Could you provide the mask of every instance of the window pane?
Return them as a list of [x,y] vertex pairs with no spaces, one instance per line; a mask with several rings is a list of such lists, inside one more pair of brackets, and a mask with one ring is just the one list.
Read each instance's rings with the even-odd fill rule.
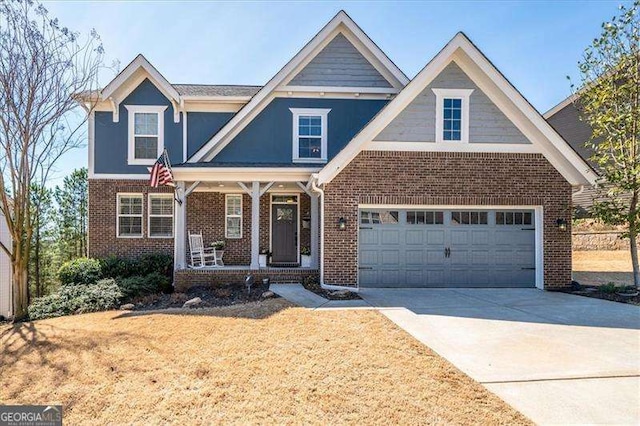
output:
[[445,99],[443,101],[443,140],[461,140],[461,125],[462,99]]
[[136,159],[156,159],[158,155],[158,137],[145,137],[135,136],[135,144],[134,155]]
[[158,113],[134,113],[134,135],[158,135]]
[[416,212],[410,211],[408,211],[407,214],[407,223],[410,224],[415,224],[416,222]]
[[365,211],[362,211],[361,214],[361,224],[369,224],[370,222],[370,213]]
[[173,217],[150,217],[150,236],[156,237],[161,236],[171,237],[173,229]]
[[461,107],[462,100],[460,99],[453,99],[452,102],[452,108],[456,109],[460,109]]
[[121,196],[120,199],[120,214],[129,214],[142,215],[142,196]]
[[234,215],[239,216],[242,214],[241,203],[241,196],[237,195],[239,196],[227,196],[226,201],[227,202],[226,213],[228,215]]
[[239,217],[227,217],[227,227],[226,238],[241,238],[241,221]]
[[139,216],[135,217],[129,217],[125,216],[119,218],[119,236],[142,236],[142,217]]
[[321,138],[303,138],[305,137],[299,139],[299,158],[321,158]]
[[150,215],[173,215],[173,199],[168,197],[151,196],[150,201]]
[[479,224],[485,225],[488,224],[488,212],[480,212],[479,215]]
[[504,224],[504,213],[502,212],[496,212],[496,223],[497,225],[501,225]]
[[435,224],[443,224],[443,212],[435,212]]
[[458,212],[452,212],[452,216],[451,223],[456,225],[461,223],[460,217],[460,213]]
[[530,212],[526,212],[525,214],[524,212],[524,225],[531,225],[532,223],[532,215]]

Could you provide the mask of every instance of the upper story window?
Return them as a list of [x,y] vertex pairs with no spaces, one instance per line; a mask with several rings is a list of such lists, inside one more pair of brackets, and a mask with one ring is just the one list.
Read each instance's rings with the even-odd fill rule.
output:
[[294,162],[327,162],[327,139],[328,117],[329,109],[290,108],[293,115],[293,147],[292,158]]
[[131,106],[126,106],[128,113],[128,164],[133,165],[152,165],[160,155],[164,149],[164,112],[167,106]]
[[436,96],[436,142],[469,142],[469,98],[474,89],[432,89]]

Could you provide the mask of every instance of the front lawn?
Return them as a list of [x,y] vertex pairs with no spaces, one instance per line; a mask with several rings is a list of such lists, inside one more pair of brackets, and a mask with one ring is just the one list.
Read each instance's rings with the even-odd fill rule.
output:
[[374,311],[312,311],[293,307],[280,298],[259,303],[191,311],[121,312],[113,311],[65,317],[0,327],[0,400],[4,404],[63,404],[66,424],[175,423],[192,424],[231,423],[316,423],[413,424],[417,423],[498,424],[530,423],[522,415]]

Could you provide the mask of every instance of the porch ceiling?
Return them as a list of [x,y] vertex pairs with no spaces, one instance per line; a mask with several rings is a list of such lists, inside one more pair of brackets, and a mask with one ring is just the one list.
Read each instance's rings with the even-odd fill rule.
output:
[[[221,181],[211,181],[209,182],[202,182],[195,188],[194,192],[226,192],[243,193],[244,191],[237,182]],[[266,193],[298,193],[302,192],[301,188],[294,182],[280,182],[276,181]],[[306,182],[305,180],[300,182]]]

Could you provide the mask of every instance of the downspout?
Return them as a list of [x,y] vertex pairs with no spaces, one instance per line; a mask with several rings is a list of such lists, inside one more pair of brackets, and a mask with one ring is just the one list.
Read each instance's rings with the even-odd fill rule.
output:
[[317,185],[318,179],[318,173],[311,174],[311,189],[315,192],[319,194],[320,202],[320,268],[320,284],[324,286],[324,222],[325,218],[324,207],[324,190]]

